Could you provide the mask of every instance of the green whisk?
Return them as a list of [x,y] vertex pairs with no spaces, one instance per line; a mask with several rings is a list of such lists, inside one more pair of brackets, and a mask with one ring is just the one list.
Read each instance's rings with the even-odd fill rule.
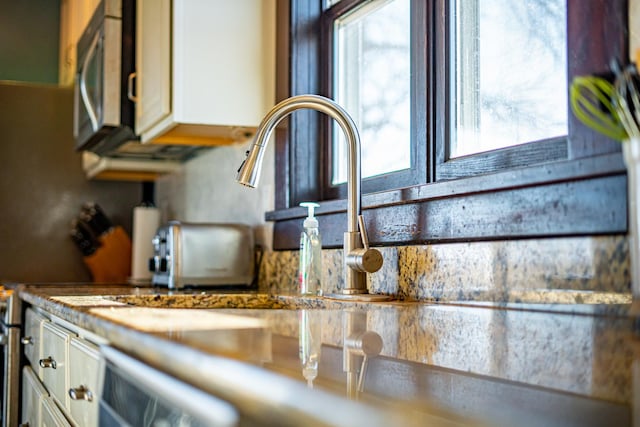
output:
[[621,141],[625,140],[628,136],[618,116],[618,111],[613,103],[616,96],[616,89],[613,84],[605,79],[594,76],[579,76],[574,78],[570,87],[570,101],[572,109],[577,118],[586,125],[598,132],[613,139]]

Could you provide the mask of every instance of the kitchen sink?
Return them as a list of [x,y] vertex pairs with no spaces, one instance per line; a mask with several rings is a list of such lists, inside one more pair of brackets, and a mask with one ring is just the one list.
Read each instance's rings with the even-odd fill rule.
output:
[[[274,295],[255,293],[213,293],[209,292],[169,294],[165,293],[147,294],[102,296],[103,300],[108,300],[111,305],[90,308],[90,312],[103,318],[148,332],[191,331],[203,330],[209,332],[219,329],[225,330],[242,329],[264,329],[268,323],[266,321],[274,310],[286,310],[297,319],[294,310],[345,307],[338,302],[327,301],[320,297],[305,297],[290,295]],[[223,313],[215,309],[224,309],[229,310]]]
[[288,310],[315,309],[354,309],[363,308],[368,309],[374,306],[382,307],[397,304],[397,301],[387,302],[366,302],[335,300],[318,296],[305,296],[289,294],[274,294],[243,292],[232,293],[214,290],[188,292],[190,291],[175,291],[144,289],[142,293],[128,294],[77,296],[55,296],[50,299],[77,307],[81,306],[91,308],[107,307],[118,308],[130,307],[176,309],[225,309]]
[[125,295],[104,297],[115,302],[138,307],[159,308],[217,309],[288,309],[292,310],[320,308],[340,308],[344,305],[336,301],[328,301],[320,297],[305,297],[289,295],[276,295],[249,293],[226,294],[208,293],[183,294]]
[[265,321],[261,319],[234,314],[224,314],[218,311],[199,309],[192,310],[186,309],[151,307],[134,307],[124,306],[117,309],[109,308],[94,308],[90,310],[91,313],[100,317],[144,331],[151,332],[213,330],[256,329],[267,327]]

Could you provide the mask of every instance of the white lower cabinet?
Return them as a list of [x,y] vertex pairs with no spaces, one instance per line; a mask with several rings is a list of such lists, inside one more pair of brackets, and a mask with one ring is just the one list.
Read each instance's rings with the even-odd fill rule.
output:
[[45,427],[64,427],[71,426],[71,424],[50,396],[29,365],[23,368],[22,409],[22,419],[21,426],[36,427],[40,426]]
[[71,418],[78,426],[93,426],[98,425],[98,404],[97,400],[98,386],[98,378],[100,366],[99,361],[99,352],[98,347],[83,339],[79,338],[72,338],[69,347],[69,377],[70,385],[68,394],[70,398],[69,406]]
[[33,308],[28,308],[25,315],[25,327],[23,339],[24,352],[31,366],[24,366],[22,380],[22,426],[68,426],[91,427],[98,425],[98,413],[99,399],[98,380],[100,369],[99,349],[96,341],[101,342],[98,337],[68,323],[55,318],[47,318],[46,312],[36,312]]
[[39,361],[40,368],[43,368],[43,381],[45,386],[49,391],[52,397],[59,403],[61,407],[67,407],[69,403],[68,388],[69,390],[68,368],[68,348],[72,333],[58,326],[51,322],[47,322],[43,325],[42,348],[42,357]]
[[45,397],[49,396],[47,391],[43,386],[30,366],[24,366],[22,373],[22,420],[21,425],[30,427],[39,426],[42,424],[42,419],[41,415],[42,411],[42,403]]
[[34,373],[36,374],[38,378],[42,379],[42,369],[39,365],[39,360],[41,357],[41,343],[42,329],[43,325],[47,320],[45,317],[33,310],[27,310],[25,316],[25,327],[24,334],[22,338],[22,343],[24,347],[24,352],[27,359],[33,368]]
[[41,427],[66,427],[71,425],[64,415],[58,407],[53,399],[49,397],[44,397],[42,403],[42,412]]

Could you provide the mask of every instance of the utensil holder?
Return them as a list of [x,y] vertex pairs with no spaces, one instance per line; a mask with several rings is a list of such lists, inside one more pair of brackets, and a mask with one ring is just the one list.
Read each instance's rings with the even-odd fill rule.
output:
[[84,262],[90,270],[92,275],[93,281],[97,283],[126,283],[131,273],[131,241],[125,230],[120,226],[115,226],[99,237],[101,245],[94,253],[83,258]]
[[622,143],[623,157],[627,170],[628,210],[628,241],[630,260],[631,284],[632,293],[635,300],[640,297],[640,240],[639,236],[640,224],[640,213],[638,209],[638,201],[640,198],[640,138],[630,138]]

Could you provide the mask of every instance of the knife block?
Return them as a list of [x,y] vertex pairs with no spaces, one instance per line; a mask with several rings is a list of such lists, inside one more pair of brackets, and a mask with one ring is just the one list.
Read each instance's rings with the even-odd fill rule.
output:
[[101,245],[94,253],[83,258],[85,264],[91,272],[93,282],[100,283],[126,283],[131,273],[131,256],[132,246],[131,241],[125,230],[120,226],[116,226],[101,235],[98,239]]

